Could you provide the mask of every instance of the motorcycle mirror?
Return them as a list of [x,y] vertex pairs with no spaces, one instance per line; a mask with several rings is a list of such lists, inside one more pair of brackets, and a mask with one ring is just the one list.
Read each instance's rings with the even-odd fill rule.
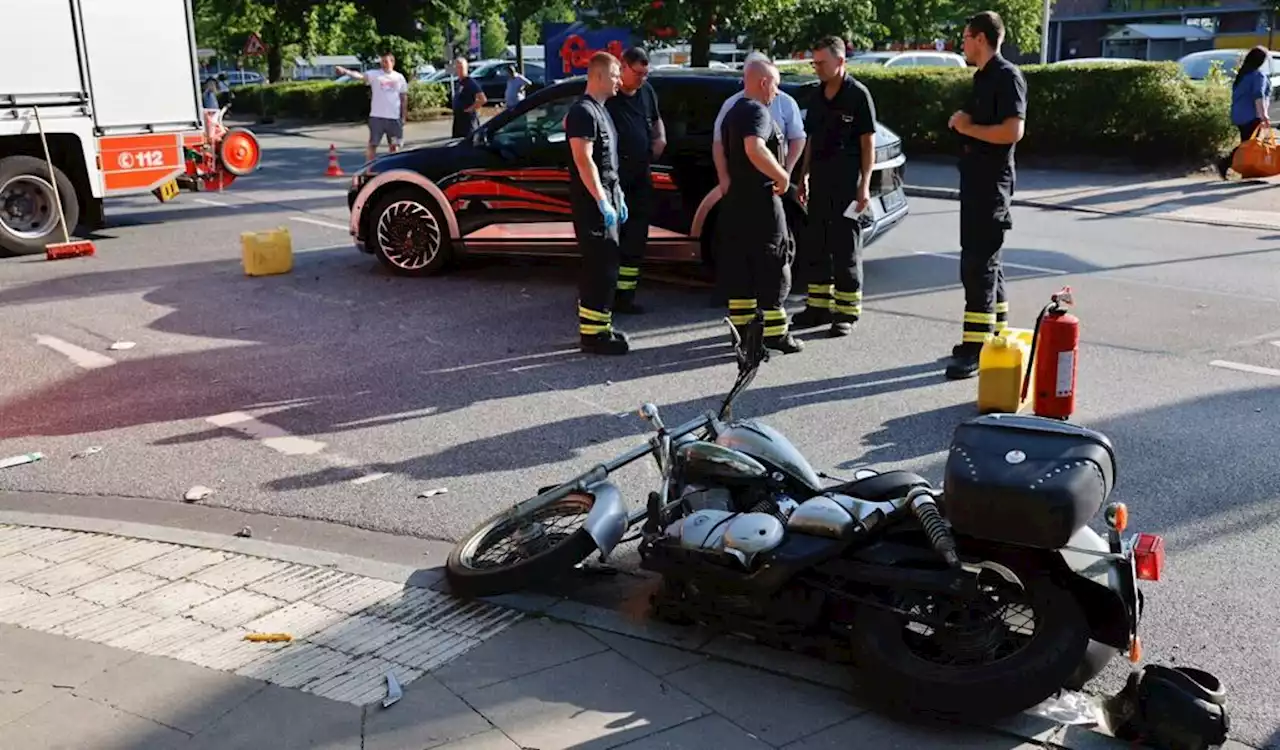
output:
[[650,403],[644,403],[639,410],[639,415],[648,422],[652,423],[658,430],[665,429],[660,416],[658,407],[654,404]]

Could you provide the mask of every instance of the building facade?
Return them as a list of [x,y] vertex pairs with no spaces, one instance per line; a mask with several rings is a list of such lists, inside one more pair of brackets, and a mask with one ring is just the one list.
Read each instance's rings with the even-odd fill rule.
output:
[[[1079,58],[1106,57],[1128,57],[1140,59],[1176,59],[1184,54],[1204,49],[1246,48],[1259,44],[1268,45],[1270,12],[1257,0],[1056,0],[1051,13],[1049,55],[1051,61]],[[1177,28],[1184,25],[1196,27],[1197,31],[1185,35]],[[1173,25],[1174,29],[1151,28]]]

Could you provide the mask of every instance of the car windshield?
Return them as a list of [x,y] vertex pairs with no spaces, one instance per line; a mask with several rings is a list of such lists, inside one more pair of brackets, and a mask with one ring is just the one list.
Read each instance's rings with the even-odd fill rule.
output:
[[[1186,58],[1179,64],[1190,79],[1197,80],[1204,80],[1208,75],[1210,70],[1214,67],[1220,68],[1222,74],[1230,78],[1234,76],[1244,54],[1238,51],[1230,51]],[[1270,61],[1269,73],[1274,72],[1274,57]]]

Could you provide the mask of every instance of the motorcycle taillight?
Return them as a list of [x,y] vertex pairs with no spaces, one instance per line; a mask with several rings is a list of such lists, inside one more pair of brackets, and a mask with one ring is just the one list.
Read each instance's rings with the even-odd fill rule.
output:
[[1137,579],[1153,581],[1160,581],[1165,555],[1163,537],[1153,534],[1139,533],[1133,552]]

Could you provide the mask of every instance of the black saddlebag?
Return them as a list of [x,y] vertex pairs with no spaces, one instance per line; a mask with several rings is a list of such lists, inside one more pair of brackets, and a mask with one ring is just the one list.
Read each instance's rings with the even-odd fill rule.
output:
[[1115,457],[1110,440],[1099,432],[1056,420],[1025,415],[994,414],[973,418],[956,428],[945,468],[944,493],[939,505],[957,533],[991,541],[1045,549],[1061,549],[1075,532],[1087,525],[1107,499],[1115,482]]

